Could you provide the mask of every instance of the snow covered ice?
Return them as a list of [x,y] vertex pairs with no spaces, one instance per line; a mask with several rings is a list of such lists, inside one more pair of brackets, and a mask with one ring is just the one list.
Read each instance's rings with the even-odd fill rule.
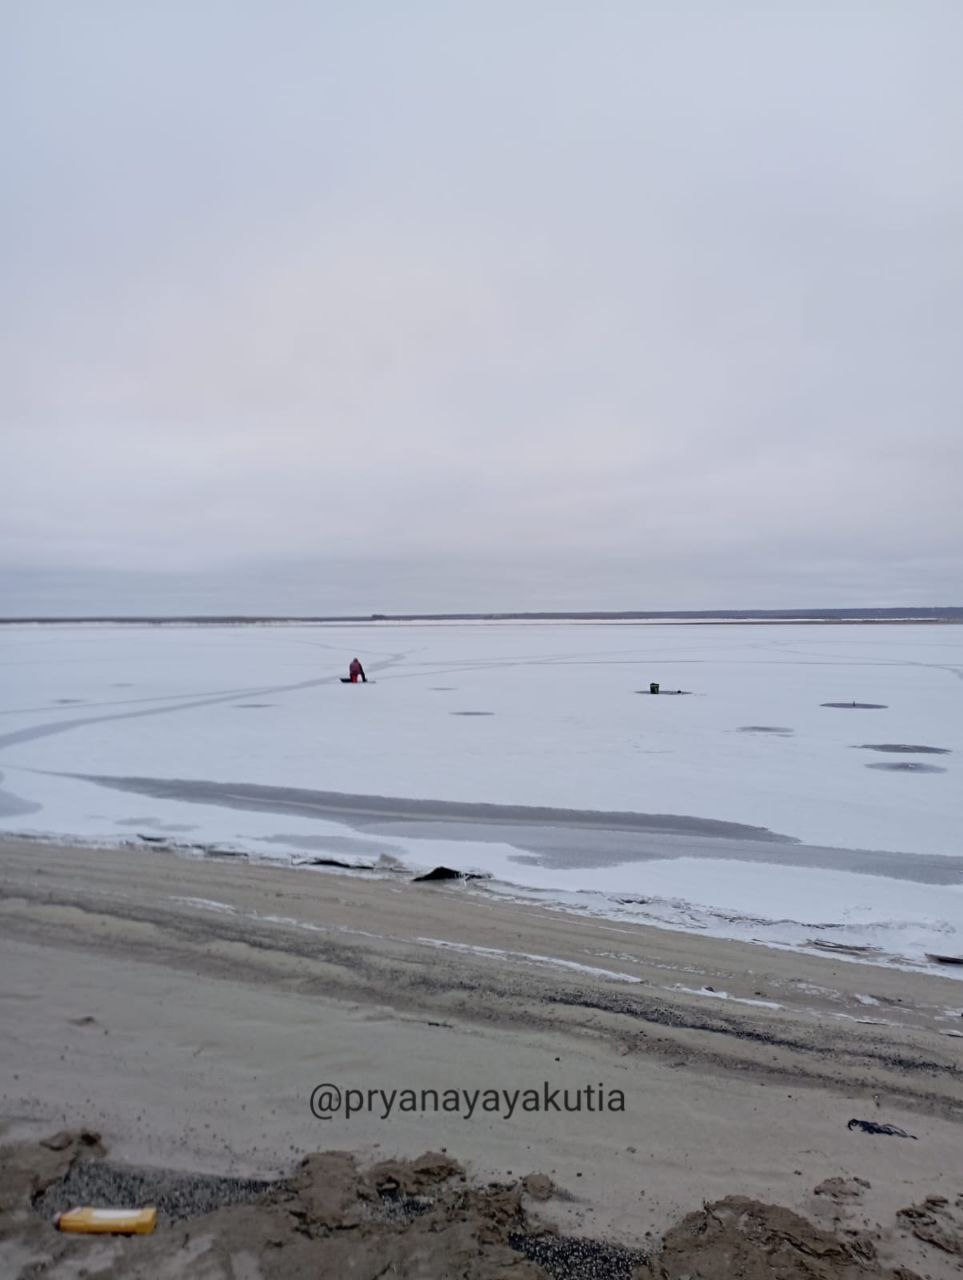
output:
[[[386,859],[420,870],[440,863],[488,874],[481,891],[522,896],[557,907],[790,946],[822,942],[878,948],[877,957],[922,964],[926,952],[963,953],[963,717],[963,639],[957,627],[912,625],[713,625],[507,623],[486,625],[4,626],[0,637],[0,831],[108,842],[151,836],[282,860],[328,856],[364,866]],[[345,687],[339,680],[357,653],[372,683]],[[689,696],[649,696],[650,680]]]

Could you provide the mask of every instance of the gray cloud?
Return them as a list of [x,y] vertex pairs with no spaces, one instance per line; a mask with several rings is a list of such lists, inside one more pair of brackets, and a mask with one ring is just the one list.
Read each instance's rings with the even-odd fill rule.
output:
[[963,92],[957,66],[963,23],[958,4],[682,3],[403,5],[56,3],[5,7],[0,132],[9,198],[1,212],[0,563],[7,611],[117,609],[137,597],[146,611],[193,609],[198,595],[249,611],[325,610],[948,603],[959,597],[963,294]]

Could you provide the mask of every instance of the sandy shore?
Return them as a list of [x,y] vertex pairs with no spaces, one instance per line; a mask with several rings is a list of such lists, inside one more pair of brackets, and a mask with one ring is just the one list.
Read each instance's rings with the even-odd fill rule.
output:
[[[129,850],[94,850],[11,840],[0,843],[0,1137],[8,1144],[83,1126],[99,1132],[113,1162],[250,1178],[274,1178],[315,1150],[350,1150],[366,1163],[447,1149],[477,1184],[545,1173],[559,1192],[531,1207],[542,1224],[652,1252],[671,1225],[705,1203],[737,1195],[797,1212],[816,1227],[874,1242],[877,1271],[837,1273],[882,1275],[897,1263],[932,1277],[960,1274],[963,1184],[963,985],[955,980],[567,915],[505,903],[480,884],[429,885]],[[357,1113],[318,1120],[311,1112],[312,1090],[326,1082],[363,1096]],[[939,1196],[943,1244],[934,1244],[907,1208]],[[850,1130],[851,1118],[896,1125],[916,1139]],[[25,1268],[30,1244],[10,1226],[4,1247]]]

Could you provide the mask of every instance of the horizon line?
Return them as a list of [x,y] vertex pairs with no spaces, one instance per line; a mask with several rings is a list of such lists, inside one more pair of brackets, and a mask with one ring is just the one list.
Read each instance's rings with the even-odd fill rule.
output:
[[0,617],[0,625],[87,623],[147,624],[188,623],[202,625],[261,623],[371,624],[376,623],[544,621],[675,621],[698,620],[733,621],[916,621],[963,621],[963,606],[900,606],[839,608],[667,610],[569,610],[396,613],[310,615],[288,614],[165,614],[29,615]]

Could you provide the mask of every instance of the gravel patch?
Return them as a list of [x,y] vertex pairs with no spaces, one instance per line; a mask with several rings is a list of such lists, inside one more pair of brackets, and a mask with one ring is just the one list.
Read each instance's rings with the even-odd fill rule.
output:
[[635,1270],[647,1261],[646,1255],[641,1252],[588,1239],[550,1235],[530,1235],[514,1234],[509,1236],[509,1245],[531,1261],[541,1266],[555,1280],[632,1280]]
[[53,1184],[33,1202],[34,1209],[48,1220],[71,1208],[81,1206],[120,1208],[156,1206],[159,1219],[173,1222],[199,1216],[229,1205],[253,1202],[276,1184],[266,1181],[131,1168],[102,1161],[76,1160],[63,1179]]

